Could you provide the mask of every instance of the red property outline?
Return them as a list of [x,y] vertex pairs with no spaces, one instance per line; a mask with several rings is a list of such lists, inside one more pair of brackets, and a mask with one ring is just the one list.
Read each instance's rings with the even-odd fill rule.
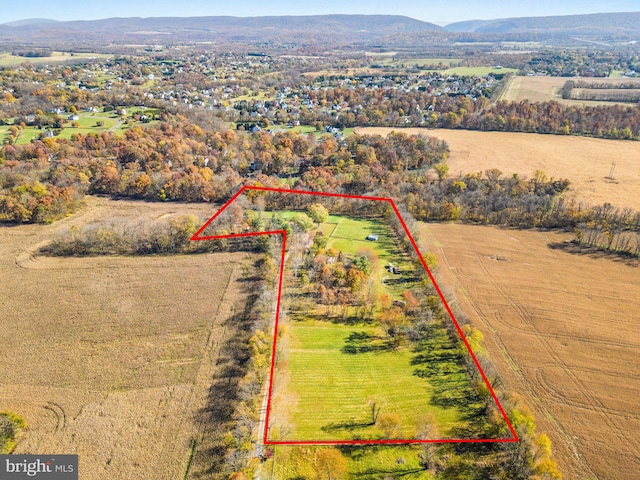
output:
[[[420,252],[418,247],[395,204],[391,198],[308,191],[252,186],[244,186],[234,195],[192,236],[190,240],[197,241],[241,237],[267,235],[283,235],[281,254],[273,342],[272,346],[268,396],[263,441],[264,445],[346,445],[399,444],[434,443],[479,443],[518,442],[519,438],[507,416],[468,342],[460,326],[437,284],[433,275]],[[239,233],[222,235],[204,236],[199,236],[218,216],[246,190],[265,191],[271,192],[346,198],[371,201],[380,201],[389,203],[395,213],[430,279],[455,327],[508,427],[513,437],[510,438],[476,439],[418,439],[406,440],[402,439],[374,440],[301,441],[272,441],[268,439],[269,421],[275,364],[276,347],[284,269],[287,234],[286,230]]]

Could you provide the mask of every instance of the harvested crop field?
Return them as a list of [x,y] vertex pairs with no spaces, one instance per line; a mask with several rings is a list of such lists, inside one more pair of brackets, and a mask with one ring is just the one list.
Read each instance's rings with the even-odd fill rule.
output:
[[[478,172],[497,167],[507,177],[515,173],[532,177],[534,170],[542,170],[550,177],[570,179],[571,183],[566,196],[593,205],[608,202],[621,208],[628,207],[640,211],[640,142],[598,139],[573,136],[561,136],[504,132],[489,132],[437,129],[408,128],[394,130],[412,134],[424,134],[445,140],[449,145],[451,152],[447,161],[450,175]],[[385,135],[395,129],[382,127],[358,128],[356,133]],[[610,173],[612,161],[616,163],[613,180],[606,178]]]
[[[80,479],[169,479],[184,478],[196,438],[199,442],[208,428],[203,420],[212,379],[225,365],[219,361],[224,341],[235,332],[230,311],[242,311],[252,284],[242,280],[245,266],[251,267],[252,258],[245,253],[224,253],[183,256],[55,258],[36,256],[37,247],[68,227],[116,219],[154,219],[178,213],[210,213],[212,205],[158,204],[90,198],[87,207],[74,216],[47,226],[0,227],[0,297],[2,316],[0,327],[0,410],[8,410],[23,416],[29,424],[14,453],[79,453]],[[197,478],[195,468],[200,448],[196,443],[190,478]]]
[[568,105],[612,105],[617,103],[626,104],[623,102],[599,101],[591,101],[568,99],[563,99],[560,91],[568,80],[579,81],[583,80],[588,82],[601,83],[610,83],[613,89],[618,84],[623,83],[627,83],[635,80],[628,78],[610,78],[564,77],[534,76],[516,76],[511,78],[500,99],[507,101],[518,101],[527,100],[531,102],[545,102],[553,100]]
[[484,334],[488,353],[510,391],[519,393],[532,409],[540,432],[548,433],[553,443],[554,456],[567,479],[634,479],[640,469],[640,442],[636,434],[640,428],[640,338],[637,333],[640,325],[640,263],[572,251],[569,234],[510,230],[489,227],[454,224],[422,224],[422,242],[437,255],[439,283],[455,296],[454,307],[461,309]]

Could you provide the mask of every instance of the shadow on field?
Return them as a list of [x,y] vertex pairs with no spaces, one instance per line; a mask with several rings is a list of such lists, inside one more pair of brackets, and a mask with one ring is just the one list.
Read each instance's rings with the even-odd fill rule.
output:
[[389,288],[408,288],[412,285],[420,281],[419,277],[415,275],[401,274],[402,275],[389,274],[395,276],[388,276],[383,279],[382,283]]
[[349,420],[349,421],[338,423],[330,423],[326,425],[321,427],[321,430],[325,432],[332,432],[343,431],[341,430],[352,432],[360,429],[369,428],[375,424],[369,421],[359,422],[355,420]]
[[404,469],[401,467],[391,469],[387,468],[373,468],[360,472],[358,478],[371,479],[387,478],[392,479],[399,479],[403,478],[410,479],[415,475],[419,477],[424,474],[425,470],[421,468],[416,468]]
[[579,255],[588,256],[592,258],[604,258],[618,262],[629,266],[638,267],[640,266],[640,257],[634,256],[633,254],[622,251],[608,250],[601,248],[579,244],[572,241],[565,242],[553,242],[546,245],[553,250],[560,250],[575,255]]
[[487,435],[488,422],[486,416],[486,404],[472,386],[465,362],[465,356],[466,352],[452,342],[448,336],[445,329],[437,325],[430,325],[425,339],[419,342],[414,349],[415,355],[410,363],[415,366],[414,375],[426,379],[434,390],[430,404],[444,408],[453,408],[460,411],[462,420],[466,423],[461,427],[455,427],[448,433],[453,438],[474,438]]
[[344,317],[339,314],[339,307],[335,307],[331,313],[326,313],[324,314],[320,313],[306,312],[298,317],[291,316],[292,321],[300,322],[315,321],[325,322],[334,324],[355,326],[360,325],[373,325],[374,321],[370,319],[349,315]]
[[393,345],[392,345],[382,337],[364,332],[352,332],[345,341],[346,345],[342,347],[341,352],[347,354],[358,354],[372,352],[381,352],[393,350]]
[[[425,469],[404,464],[404,456],[408,454],[402,447],[396,451],[398,455],[395,466],[384,465],[377,468],[373,467],[363,471],[358,472],[357,479],[401,479],[424,478]],[[374,456],[382,450],[387,451],[396,448],[388,445],[342,445],[337,447],[344,456],[356,461]]]
[[[254,319],[253,308],[259,296],[255,293],[249,295],[244,308],[237,308],[237,312],[223,323],[227,332],[225,342],[221,345],[216,364],[219,368],[211,380],[211,385],[208,392],[206,407],[198,412],[195,419],[201,427],[203,432],[194,454],[191,471],[187,478],[214,478],[223,470],[227,447],[224,440],[225,434],[232,429],[234,422],[233,414],[241,395],[240,382],[247,372],[250,355],[249,340]],[[255,283],[244,280],[243,289],[245,294],[255,290]]]

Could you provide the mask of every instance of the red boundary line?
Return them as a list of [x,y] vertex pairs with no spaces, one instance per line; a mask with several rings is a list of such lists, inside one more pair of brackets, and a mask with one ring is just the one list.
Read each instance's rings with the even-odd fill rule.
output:
[[[263,444],[268,445],[368,445],[432,443],[495,443],[518,442],[519,438],[470,346],[460,326],[442,293],[397,207],[391,198],[298,190],[282,189],[254,186],[244,186],[234,195],[189,239],[194,241],[265,235],[283,235],[281,254],[273,342],[272,346],[269,385]],[[402,439],[374,440],[303,441],[272,441],[268,439],[269,421],[271,406],[271,400],[275,363],[276,347],[284,269],[284,265],[287,236],[286,230],[241,233],[207,236],[199,236],[220,214],[246,190],[265,191],[272,192],[346,198],[362,200],[388,202],[393,209],[423,266],[435,288],[437,293],[480,374],[509,429],[512,434],[512,438],[482,439],[445,439],[421,440],[417,439],[407,440]]]

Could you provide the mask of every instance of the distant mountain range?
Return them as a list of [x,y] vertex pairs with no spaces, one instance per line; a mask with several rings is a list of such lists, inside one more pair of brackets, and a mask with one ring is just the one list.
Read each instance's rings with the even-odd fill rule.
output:
[[640,40],[640,12],[582,15],[516,18],[489,20],[475,20],[450,24],[445,27],[403,16],[391,15],[343,15],[236,17],[221,16],[195,17],[115,18],[87,21],[59,21],[44,19],[29,19],[0,24],[0,42],[14,44],[39,45],[63,43],[76,45],[113,42],[121,44],[198,42],[243,43],[258,45],[280,44],[307,45],[345,45],[354,44],[367,45],[384,44],[386,39],[399,39],[422,38],[455,40],[455,35],[463,35],[467,39],[478,33],[478,38],[493,34],[501,38],[510,35],[521,39],[529,35],[537,39],[580,36],[602,37]]
[[630,12],[628,13],[607,13],[583,15],[514,18],[491,20],[476,20],[453,23],[444,27],[447,31],[454,32],[481,33],[510,33],[514,34],[533,33],[540,33],[552,35],[585,35],[589,36],[598,35],[620,36],[625,35],[640,35],[640,12]]
[[122,43],[138,41],[178,42],[182,41],[253,42],[294,41],[299,44],[325,42],[332,44],[339,42],[366,42],[389,35],[415,33],[430,31],[444,31],[440,26],[403,16],[385,15],[320,15],[312,16],[232,17],[227,16],[209,17],[110,18],[101,20],[57,22],[41,19],[27,20],[0,25],[0,41],[52,41],[81,39],[90,41],[105,40]]
[[35,25],[49,24],[54,23],[58,23],[58,21],[56,20],[40,18],[34,18],[30,19],[27,19],[9,22],[4,23],[0,25],[15,27],[21,27]]

